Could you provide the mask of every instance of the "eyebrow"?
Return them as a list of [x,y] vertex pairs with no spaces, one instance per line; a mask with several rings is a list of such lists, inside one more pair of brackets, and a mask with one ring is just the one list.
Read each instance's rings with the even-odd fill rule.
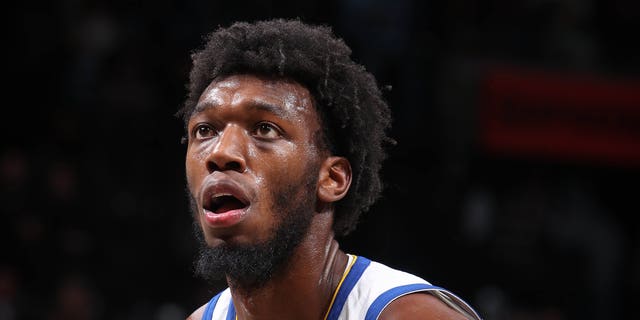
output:
[[[248,111],[262,111],[267,112],[279,117],[284,117],[286,114],[282,107],[277,106],[260,100],[251,100],[243,103],[243,107],[248,109]],[[220,106],[219,104],[210,102],[204,102],[196,105],[194,109],[194,113],[203,111],[210,108],[214,108]]]

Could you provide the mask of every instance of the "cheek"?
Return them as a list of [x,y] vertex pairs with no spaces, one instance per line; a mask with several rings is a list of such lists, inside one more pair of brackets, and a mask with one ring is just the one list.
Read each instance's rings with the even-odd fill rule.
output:
[[197,186],[203,178],[203,172],[201,171],[206,171],[206,165],[205,161],[206,157],[206,148],[201,148],[194,150],[190,148],[187,152],[185,159],[185,168],[187,183],[193,194],[193,187]]
[[292,145],[288,148],[283,148],[273,153],[273,157],[269,160],[260,162],[264,169],[259,171],[262,173],[256,179],[257,184],[264,190],[273,190],[282,188],[291,185],[295,185],[308,180],[310,175],[317,175],[317,173],[309,169],[315,168],[319,158],[316,148],[305,145]]
[[209,140],[205,141],[193,145],[188,148],[186,156],[187,162],[190,162],[194,164],[198,163],[199,164],[204,164],[211,150],[210,150],[213,146],[213,140]]

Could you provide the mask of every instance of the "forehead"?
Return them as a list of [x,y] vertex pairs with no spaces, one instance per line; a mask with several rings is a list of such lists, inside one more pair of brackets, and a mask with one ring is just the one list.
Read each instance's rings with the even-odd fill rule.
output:
[[200,97],[196,106],[194,112],[200,112],[210,108],[214,108],[220,106],[249,106],[256,107],[277,113],[293,113],[316,117],[315,109],[313,106],[313,100],[311,95],[307,88],[292,80],[286,79],[261,77],[253,75],[232,75],[220,79],[214,80],[204,91]]

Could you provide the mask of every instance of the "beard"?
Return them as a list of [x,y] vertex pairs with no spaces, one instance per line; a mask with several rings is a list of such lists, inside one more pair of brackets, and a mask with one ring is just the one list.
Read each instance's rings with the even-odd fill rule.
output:
[[[230,286],[247,291],[261,287],[271,279],[275,273],[283,267],[289,259],[308,231],[314,211],[317,178],[302,184],[298,187],[292,186],[271,192],[275,200],[274,207],[275,227],[271,230],[269,238],[262,242],[251,244],[234,244],[224,243],[215,247],[209,247],[206,243],[202,230],[198,222],[194,221],[194,233],[200,247],[198,256],[194,264],[196,276],[205,280],[210,284],[216,284],[223,280],[227,279]],[[192,196],[191,207],[195,218],[199,214]],[[297,199],[292,200],[290,196],[302,189],[302,195]]]

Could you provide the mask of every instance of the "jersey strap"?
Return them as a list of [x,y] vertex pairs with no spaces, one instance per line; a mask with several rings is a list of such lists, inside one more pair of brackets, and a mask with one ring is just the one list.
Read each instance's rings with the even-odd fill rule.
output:
[[411,284],[397,287],[390,289],[378,296],[370,306],[367,311],[365,318],[365,320],[373,320],[377,319],[380,314],[385,307],[393,301],[399,297],[416,292],[435,290],[443,290],[442,288],[435,286],[427,284],[418,283],[416,284]]
[[236,312],[234,304],[232,299],[231,298],[229,303],[226,320],[236,320]]
[[214,310],[218,300],[222,292],[220,292],[210,300],[207,306],[203,315],[202,320],[211,320],[213,315]]
[[335,300],[328,315],[327,320],[337,320],[350,293],[360,278],[371,262],[369,259],[363,257],[357,256],[359,257],[353,257],[357,259],[346,277],[339,290]]

